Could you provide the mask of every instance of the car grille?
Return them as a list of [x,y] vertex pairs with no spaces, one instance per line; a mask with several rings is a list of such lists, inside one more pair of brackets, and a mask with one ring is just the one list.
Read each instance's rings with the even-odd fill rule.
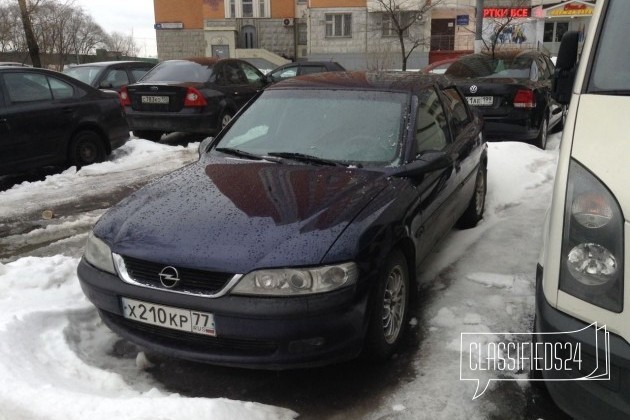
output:
[[121,316],[99,310],[101,316],[108,325],[113,324],[115,330],[120,329],[152,342],[183,350],[220,354],[258,356],[270,355],[276,352],[278,348],[278,344],[272,341],[222,337],[212,337],[170,329],[129,320]]
[[175,267],[179,274],[180,281],[174,289],[165,288],[160,281],[159,274],[168,264],[150,262],[126,256],[123,258],[128,274],[136,281],[144,285],[160,289],[189,292],[195,294],[209,295],[214,294],[223,289],[228,282],[235,274],[230,273],[219,273],[194,269]]

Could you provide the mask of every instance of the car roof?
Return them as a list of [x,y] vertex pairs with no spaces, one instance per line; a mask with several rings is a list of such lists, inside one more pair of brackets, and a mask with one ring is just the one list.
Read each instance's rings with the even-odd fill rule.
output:
[[127,61],[109,61],[99,62],[85,63],[71,66],[70,68],[81,67],[90,67],[88,66],[103,67],[112,65],[131,64],[146,64],[152,66],[156,65],[154,63],[143,61],[137,61],[129,60]]
[[331,89],[396,91],[416,92],[429,86],[437,85],[444,87],[451,84],[449,80],[440,75],[433,75],[414,72],[392,71],[346,71],[344,72],[333,72],[319,73],[291,78],[287,79],[269,87],[265,90],[300,89]]

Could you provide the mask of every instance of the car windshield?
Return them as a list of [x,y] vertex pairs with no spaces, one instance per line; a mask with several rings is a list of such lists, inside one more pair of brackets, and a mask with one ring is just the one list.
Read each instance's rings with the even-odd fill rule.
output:
[[445,72],[446,75],[457,78],[529,78],[533,62],[532,56],[524,56],[520,55],[495,57],[483,54],[478,54],[463,57],[451,64]]
[[401,151],[401,139],[409,95],[401,93],[349,90],[287,90],[267,90],[240,116],[217,144],[216,148],[228,148],[260,156],[298,154],[350,165],[365,166],[383,166],[399,164]]
[[159,64],[151,70],[142,78],[142,82],[156,82],[160,81],[181,82],[195,82],[202,83],[207,82],[212,74],[212,67],[185,60],[174,60],[172,61],[166,61]]
[[62,72],[69,76],[79,80],[87,84],[92,85],[94,80],[97,78],[99,74],[103,71],[104,67],[98,66],[83,66],[79,67],[72,67],[67,69]]
[[630,43],[626,41],[627,35],[626,22],[630,14],[630,2],[626,0],[616,0],[610,2],[602,30],[596,55],[592,66],[593,70],[587,91],[595,93],[606,93],[626,95],[630,94]]

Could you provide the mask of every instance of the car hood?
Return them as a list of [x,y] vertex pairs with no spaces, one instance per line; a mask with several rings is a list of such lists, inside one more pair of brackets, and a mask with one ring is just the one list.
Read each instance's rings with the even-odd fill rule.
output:
[[95,234],[107,242],[114,253],[171,265],[223,272],[244,273],[261,267],[304,266],[318,264],[335,241],[353,219],[389,183],[382,172],[337,167],[281,164],[208,157],[166,176],[138,191],[105,214],[95,226]]

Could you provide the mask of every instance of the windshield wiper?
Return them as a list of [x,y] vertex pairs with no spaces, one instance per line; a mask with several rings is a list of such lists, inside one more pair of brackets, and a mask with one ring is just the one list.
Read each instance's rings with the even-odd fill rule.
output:
[[294,152],[270,152],[266,155],[280,157],[308,163],[318,164],[332,166],[341,166],[345,167],[348,165],[332,160],[326,159],[311,155]]

